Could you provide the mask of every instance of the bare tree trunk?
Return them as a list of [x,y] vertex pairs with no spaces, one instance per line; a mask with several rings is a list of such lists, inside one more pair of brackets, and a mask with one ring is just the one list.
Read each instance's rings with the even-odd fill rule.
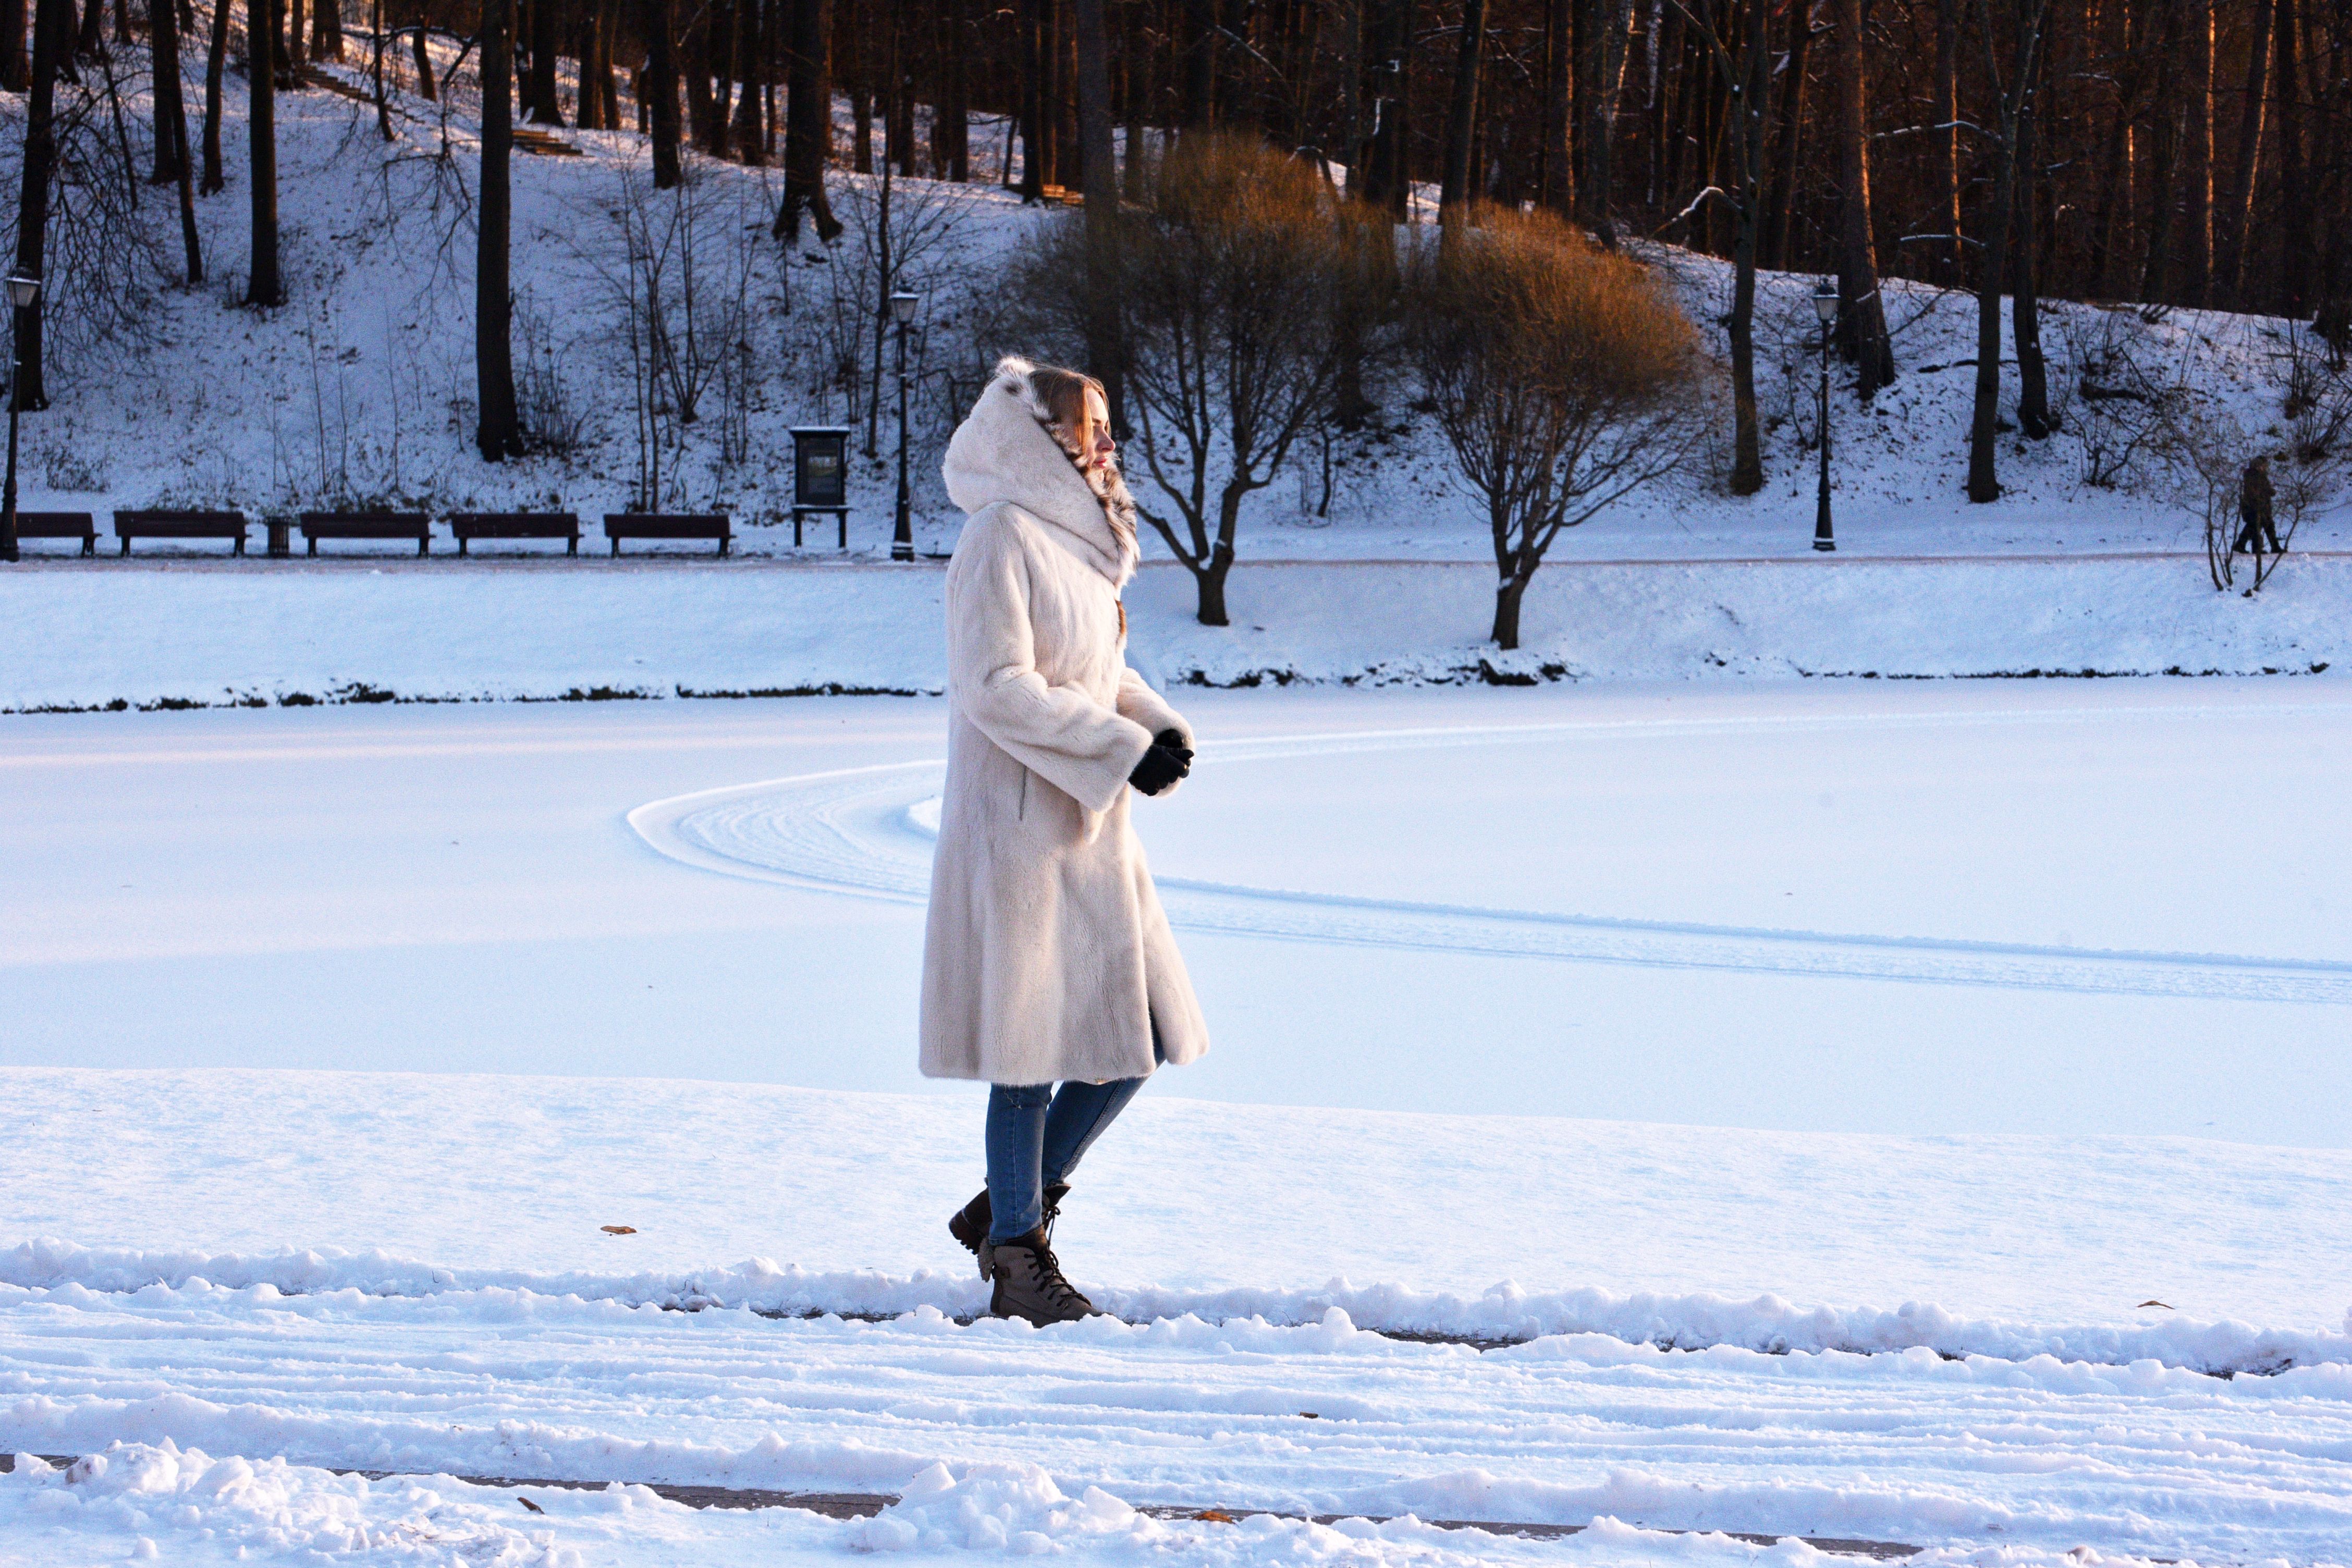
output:
[[1937,0],[1937,49],[1933,110],[1939,188],[1937,205],[1950,239],[1943,248],[1945,281],[1954,288],[1965,286],[1966,269],[1962,212],[1962,168],[1958,100],[1958,57],[1959,46],[1959,0]]
[[161,185],[173,183],[185,158],[187,144],[183,89],[178,68],[176,22],[169,0],[148,0],[152,61],[152,92],[153,161],[149,184]]
[[[1994,184],[1984,224],[1985,247],[1978,290],[1978,334],[1967,492],[1971,502],[1987,503],[1999,499],[2002,489],[1997,476],[1996,451],[1999,428],[2000,302],[2008,270],[2008,252],[2016,203],[2015,182],[2020,120],[2030,111],[2039,67],[2039,51],[2050,0],[2014,0],[2017,36],[2011,88],[2000,97],[1992,141]],[[1985,14],[1989,29],[1995,13],[1988,3]],[[1991,39],[1987,38],[1988,60],[1991,58]]]
[[1729,486],[1735,495],[1751,495],[1763,488],[1758,410],[1754,384],[1753,324],[1760,212],[1763,198],[1770,69],[1769,7],[1754,0],[1746,7],[1747,34],[1738,62],[1738,89],[1728,107],[1736,121],[1734,136],[1739,193],[1734,243],[1735,290],[1730,326],[1735,409],[1735,457]]
[[155,184],[169,181],[176,185],[181,212],[187,284],[202,283],[204,273],[199,236],[195,221],[194,176],[179,64],[177,18],[172,0],[149,0],[149,22],[152,68],[156,159]]
[[1217,36],[1219,26],[1219,0],[1180,0],[1183,29],[1184,66],[1182,83],[1182,121],[1185,129],[1206,128],[1216,120],[1216,89]]
[[[2019,367],[2018,423],[2029,438],[2044,439],[2055,427],[2050,410],[2046,363],[2039,333],[2036,229],[2041,179],[2037,131],[2040,80],[2023,98],[2016,116],[2014,179],[2017,194],[2014,211],[2012,330]],[[2045,56],[2036,55],[2035,71],[2043,74]]]
[[1413,20],[1413,0],[1373,0],[1379,6],[1369,68],[1375,84],[1374,106],[1365,195],[1369,204],[1388,209],[1396,218],[1404,218],[1410,211],[1410,58]]
[[383,66],[388,41],[384,26],[383,0],[371,0],[371,30],[372,39],[370,72],[373,100],[376,110],[379,132],[383,141],[390,142],[397,139],[390,120]]
[[1811,31],[1807,5],[1801,0],[1791,0],[1788,7],[1788,42],[1780,103],[1774,127],[1771,191],[1759,260],[1764,267],[1777,270],[1792,266],[1790,242],[1796,188],[1801,174],[1801,132],[1805,106],[1806,59]]
[[783,195],[774,231],[787,239],[798,239],[803,212],[812,220],[820,240],[830,240],[842,231],[842,224],[831,212],[824,182],[832,142],[832,98],[829,65],[832,26],[831,0],[778,0],[790,5],[786,63],[787,90]]
[[341,0],[313,0],[313,37],[311,52],[313,59],[327,59],[341,63],[344,57],[344,37],[341,25]]
[[1065,152],[1064,121],[1067,110],[1059,0],[1039,0],[1039,144],[1041,151],[1040,180],[1044,184],[1067,184]]
[[279,273],[276,153],[274,121],[275,73],[270,68],[278,35],[274,0],[248,0],[251,255],[247,304],[268,308],[283,302],[284,291]]
[[2219,301],[2234,304],[2239,302],[2265,115],[2273,16],[2273,0],[2255,0],[2237,148],[2221,216],[2223,243],[2216,291]]
[[26,47],[28,19],[26,0],[0,0],[0,89],[16,92],[27,91],[30,80],[30,62]]
[[1472,163],[1484,46],[1486,0],[1464,0],[1444,149],[1440,201],[1440,222],[1458,223],[1475,193]]
[[1546,0],[1542,121],[1540,204],[1547,209],[1567,217],[1573,210],[1575,200],[1575,173],[1572,159],[1570,127],[1576,87],[1573,69],[1572,23],[1575,7],[1581,0]]
[[2292,321],[2309,318],[2312,193],[2306,175],[2305,127],[2302,105],[2302,75],[2297,34],[2297,0],[2275,0],[2273,94],[2278,103],[2279,185],[2284,196],[2280,213],[2281,262],[2273,307]]
[[[73,51],[76,58],[87,60],[95,59],[104,47],[103,23],[103,0],[86,0],[82,15],[80,28]],[[65,74],[61,63],[60,75]]]
[[[562,128],[564,123],[558,95],[559,16],[558,0],[531,0],[528,122]],[[320,4],[330,4],[332,0],[317,0]]]
[[645,74],[646,93],[649,100],[654,183],[656,189],[674,188],[682,179],[681,154],[682,128],[680,121],[676,42],[672,29],[670,0],[643,0],[639,14],[648,52]]
[[1575,92],[1577,121],[1573,140],[1577,161],[1575,202],[1578,223],[1605,247],[1615,248],[1615,237],[1610,207],[1613,186],[1612,151],[1613,108],[1624,51],[1627,0],[1578,0],[1585,8]]
[[2212,0],[2179,0],[2185,13],[2186,60],[2189,80],[2186,102],[2183,183],[2184,296],[2191,305],[2204,307],[2210,300],[2212,256],[2212,121],[2213,19]]
[[1018,128],[1022,150],[1022,174],[1019,189],[1024,202],[1040,202],[1045,183],[1045,120],[1048,110],[1044,90],[1045,40],[1043,35],[1045,17],[1044,0],[1020,0],[1016,13],[1020,55]]
[[[37,0],[20,191],[16,270],[20,277],[46,277],[46,239],[56,161],[54,102],[56,79],[67,64],[74,43],[73,0]],[[18,363],[13,405],[19,410],[40,410],[50,405],[45,392],[42,291],[32,305],[15,310],[14,328]]]
[[763,63],[767,58],[762,20],[768,8],[758,0],[737,0],[738,31],[735,57],[740,84],[730,140],[740,160],[750,167],[765,165],[765,134],[761,121]]
[[[731,157],[730,96],[736,70],[737,32],[733,0],[723,8],[707,0],[698,24],[701,46],[693,79],[698,89],[707,87],[708,95],[700,110],[703,144],[714,157]],[[894,6],[885,16],[895,16],[898,8]]]
[[[1840,199],[1839,288],[1841,299],[1839,320],[1843,346],[1857,366],[1859,394],[1865,402],[1895,374],[1876,268],[1869,185],[1865,52],[1864,47],[1861,0],[1831,0],[1835,37],[1837,114],[1835,119]],[[1992,287],[1997,296],[2000,285],[1997,273]]]
[[2179,37],[2182,0],[2158,0],[2161,20],[2157,26],[2157,69],[2151,116],[2148,216],[2147,225],[2147,250],[2138,293],[2139,300],[2152,303],[2168,302],[2173,296],[2171,282],[2171,236],[2176,196],[2174,186],[2177,155],[2177,134]]
[[1088,370],[1103,382],[1114,432],[1124,433],[1128,427],[1124,398],[1125,353],[1118,309],[1118,170],[1114,154],[1108,65],[1108,41],[1103,0],[1075,0],[1076,68],[1081,167],[1085,184],[1085,217],[1088,270],[1087,330]]
[[478,232],[476,350],[478,393],[478,447],[485,461],[498,463],[521,450],[511,359],[510,329],[510,245],[511,69],[508,39],[511,0],[483,0],[480,34],[480,69],[482,88],[481,142]]
[[203,195],[216,194],[226,187],[220,131],[224,76],[232,0],[214,0],[207,52],[203,142],[204,172],[201,189]]
[[583,131],[617,129],[608,124],[599,79],[609,71],[609,37],[605,31],[603,0],[580,0],[578,21],[578,84],[574,106],[573,125]]
[[[937,110],[940,124],[946,130],[941,174],[950,183],[970,183],[970,130],[971,112],[969,57],[971,47],[971,30],[969,13],[971,0],[947,0],[948,47],[945,60],[945,90]],[[1130,157],[1135,139],[1130,135]]]
[[419,11],[420,19],[413,31],[413,58],[418,79],[418,95],[427,101],[437,101],[438,94],[428,41],[428,24],[423,19],[424,8],[420,5]]

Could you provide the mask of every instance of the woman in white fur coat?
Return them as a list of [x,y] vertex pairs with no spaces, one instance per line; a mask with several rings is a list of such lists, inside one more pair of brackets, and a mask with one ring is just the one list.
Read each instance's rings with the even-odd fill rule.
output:
[[1160,1062],[1187,1064],[1207,1050],[1205,1025],[1129,817],[1132,795],[1166,795],[1189,771],[1194,741],[1189,725],[1126,664],[1122,591],[1138,562],[1133,503],[1119,476],[1102,386],[1088,376],[1006,358],[953,437],[942,465],[949,497],[969,515],[946,575],[950,752],[929,909],[921,1005],[920,1068],[927,1076],[988,1080],[987,1187],[950,1222],[994,1286],[992,1311],[1040,1323],[1081,1318],[1095,1310],[1063,1277],[1049,1246],[1049,1225],[1078,1159]]

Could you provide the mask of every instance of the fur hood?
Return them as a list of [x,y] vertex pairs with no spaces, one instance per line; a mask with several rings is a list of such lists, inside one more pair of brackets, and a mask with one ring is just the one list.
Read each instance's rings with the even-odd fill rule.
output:
[[970,515],[998,503],[1009,503],[1055,529],[1072,549],[1118,588],[1131,579],[1139,559],[1133,500],[1114,468],[1108,495],[1098,495],[1049,430],[1050,416],[1030,386],[1031,361],[1010,355],[1000,362],[968,417],[955,430],[941,466],[949,498]]

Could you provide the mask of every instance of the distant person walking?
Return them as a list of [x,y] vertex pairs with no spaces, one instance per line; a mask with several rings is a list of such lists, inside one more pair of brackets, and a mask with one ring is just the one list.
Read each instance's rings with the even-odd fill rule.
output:
[[2279,553],[2284,552],[2274,529],[2273,513],[2274,487],[2269,473],[2269,458],[2258,456],[2249,463],[2242,477],[2240,504],[2242,529],[2232,546],[2233,552]]
[[942,468],[950,498],[969,514],[946,575],[950,747],[926,936],[920,1026],[921,1072],[991,1082],[985,1136],[987,1187],[949,1222],[994,1287],[991,1312],[1042,1324],[1080,1319],[1096,1310],[1064,1277],[1050,1246],[1051,1225],[1079,1159],[1160,1063],[1190,1063],[1207,1050],[1206,1026],[1129,817],[1132,792],[1164,796],[1189,773],[1194,739],[1187,723],[1127,665],[1123,589],[1139,561],[1133,503],[1119,475],[1102,387],[1089,376],[1005,358],[952,438]]

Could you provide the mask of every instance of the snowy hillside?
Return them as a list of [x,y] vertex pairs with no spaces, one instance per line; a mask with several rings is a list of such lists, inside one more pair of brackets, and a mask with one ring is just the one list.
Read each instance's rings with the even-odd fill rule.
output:
[[[469,67],[436,104],[394,89],[396,142],[380,141],[370,107],[316,89],[282,94],[278,107],[288,305],[261,314],[237,307],[247,250],[243,82],[231,73],[224,129],[229,190],[198,204],[211,280],[194,291],[163,285],[108,345],[56,351],[50,410],[26,420],[26,508],[225,504],[259,512],[394,501],[436,510],[562,505],[588,516],[623,507],[653,473],[630,358],[629,227],[671,249],[665,287],[682,291],[690,251],[698,299],[698,416],[658,457],[664,506],[727,509],[748,524],[771,525],[789,509],[789,426],[851,422],[864,448],[875,348],[856,304],[872,280],[878,180],[837,174],[835,201],[850,231],[832,247],[769,239],[776,174],[699,160],[685,192],[653,193],[644,141],[633,132],[562,132],[583,156],[515,158],[516,354],[525,415],[562,447],[498,467],[472,451],[471,195],[476,180]],[[1959,497],[1975,331],[1973,299],[1890,281],[1889,313],[1901,376],[1868,407],[1833,398],[1834,475],[1843,549],[1873,553],[2091,552],[2196,548],[2200,527],[2177,474],[2125,458],[2130,402],[2087,402],[2074,392],[2084,375],[2185,386],[2197,408],[2257,444],[2283,442],[2289,329],[2267,319],[2179,312],[2151,325],[2132,313],[2053,302],[2042,327],[2063,431],[2045,442],[2003,441],[2004,500],[1977,508]],[[1486,560],[1489,547],[1428,421],[1397,387],[1368,433],[1308,446],[1245,512],[1241,558]],[[1744,501],[1723,492],[1717,448],[1675,483],[1614,509],[1564,541],[1559,555],[1593,559],[1804,554],[1811,539],[1814,362],[1810,278],[1767,276],[1758,322],[1769,488]],[[1007,251],[1047,217],[993,184],[953,185],[898,181],[898,224],[920,240],[905,277],[925,300],[916,345],[914,505],[919,545],[944,549],[958,523],[937,481],[936,455],[984,363],[1002,350],[993,282]],[[856,548],[870,552],[887,539],[895,433],[887,406],[853,476]],[[1682,251],[1651,249],[1720,352],[1728,268]],[[2314,548],[2352,543],[2352,515],[2339,507],[2309,521],[2300,542]],[[789,536],[759,525],[744,542],[751,553],[790,551]],[[163,245],[148,281],[161,284],[178,254]]]

